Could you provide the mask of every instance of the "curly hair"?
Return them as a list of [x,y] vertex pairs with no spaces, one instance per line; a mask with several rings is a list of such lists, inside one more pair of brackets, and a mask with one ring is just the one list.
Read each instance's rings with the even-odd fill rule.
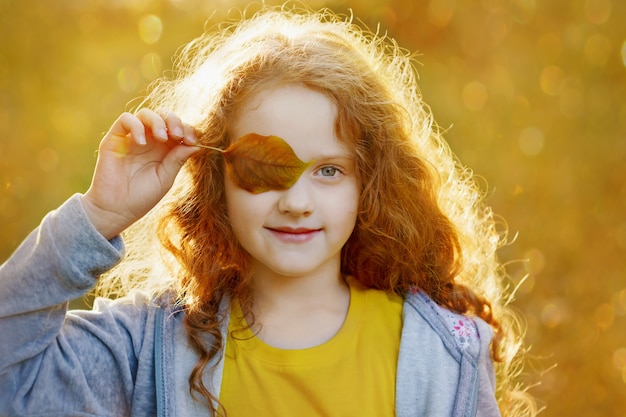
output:
[[[342,273],[354,276],[363,286],[403,294],[420,289],[437,303],[459,313],[481,317],[493,327],[492,355],[497,364],[499,404],[504,415],[527,416],[537,414],[532,398],[517,381],[524,355],[521,325],[507,304],[506,275],[496,253],[503,242],[503,233],[497,229],[493,213],[485,204],[470,172],[455,159],[418,91],[413,56],[388,37],[376,35],[353,23],[351,17],[340,17],[327,10],[316,12],[286,7],[278,8],[266,7],[258,13],[212,28],[180,50],[175,63],[175,77],[154,83],[144,105],[171,110],[197,129],[202,144],[224,148],[229,145],[229,123],[246,100],[262,89],[281,84],[300,84],[325,94],[338,108],[336,131],[338,138],[355,149],[357,171],[362,183],[356,226],[342,253]],[[205,400],[215,416],[220,413],[219,403],[202,383],[203,372],[221,355],[225,343],[220,331],[225,316],[220,306],[224,299],[237,299],[245,310],[253,300],[246,272],[250,261],[232,233],[226,212],[223,161],[217,152],[201,151],[186,163],[172,190],[154,211],[127,232],[128,258],[100,284],[121,294],[135,287],[155,291],[175,290],[178,302],[185,308],[189,340],[201,356],[190,377],[190,393]],[[214,337],[209,347],[203,341],[207,333]]]

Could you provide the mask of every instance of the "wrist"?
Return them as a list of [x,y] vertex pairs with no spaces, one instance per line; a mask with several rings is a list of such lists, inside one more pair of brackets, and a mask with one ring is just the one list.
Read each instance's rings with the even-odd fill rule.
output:
[[119,235],[125,228],[122,224],[119,214],[113,213],[103,208],[88,195],[84,194],[80,199],[84,210],[89,220],[97,231],[101,233],[108,241]]

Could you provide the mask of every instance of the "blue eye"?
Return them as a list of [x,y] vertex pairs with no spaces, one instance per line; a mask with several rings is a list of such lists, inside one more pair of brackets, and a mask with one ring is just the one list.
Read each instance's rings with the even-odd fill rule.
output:
[[339,171],[336,167],[330,166],[326,166],[322,168],[319,171],[322,176],[329,177],[335,176]]

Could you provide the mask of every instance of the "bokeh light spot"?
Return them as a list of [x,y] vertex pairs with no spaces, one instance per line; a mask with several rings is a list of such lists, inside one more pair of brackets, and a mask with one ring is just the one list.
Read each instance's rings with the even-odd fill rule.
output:
[[611,305],[613,306],[616,316],[622,316],[626,315],[626,288],[620,291],[613,294],[611,301]]
[[187,11],[187,12],[195,10],[198,6],[197,1],[185,0],[169,0],[169,1],[173,6],[179,10],[183,11]]
[[456,0],[430,0],[428,7],[428,16],[430,21],[433,25],[441,28],[447,26],[454,14],[456,9]]
[[626,384],[626,347],[620,347],[614,351],[613,358],[613,363],[616,369],[620,371],[622,375],[622,381]]
[[515,20],[519,23],[527,23],[531,21],[535,13],[536,9],[536,4],[535,0],[510,0],[510,10]]
[[603,66],[607,63],[611,50],[611,44],[609,38],[601,34],[596,34],[590,37],[589,37],[585,44],[584,53],[585,58],[591,65],[598,66]]
[[510,31],[510,18],[506,19],[511,15],[503,13],[498,13],[494,12],[488,16],[485,22],[486,28],[489,33],[491,40],[492,45],[496,45],[502,42],[502,41],[507,35]]
[[545,265],[545,256],[540,250],[536,248],[532,248],[526,253],[526,257],[527,261],[525,265],[527,272],[534,274],[538,274],[544,269]]
[[608,304],[601,304],[596,310],[594,315],[595,317],[596,323],[601,329],[605,330],[611,327],[613,323],[615,316],[615,311],[612,305]]
[[556,305],[552,303],[548,303],[542,310],[541,315],[541,319],[544,325],[549,328],[554,328],[558,326],[561,322],[563,317],[562,316],[562,312],[560,308]]
[[140,37],[144,42],[148,44],[152,44],[156,43],[160,39],[163,29],[163,25],[161,20],[158,16],[150,14],[143,17],[139,20],[139,33]]
[[137,89],[139,84],[140,78],[138,71],[134,68],[126,67],[119,70],[117,79],[120,89],[124,92],[128,93],[133,92]]
[[377,18],[387,26],[390,27],[395,27],[397,24],[399,19],[398,14],[394,9],[388,6],[384,5],[377,8],[373,10],[373,16],[377,16]]
[[558,95],[561,90],[564,77],[563,71],[560,67],[556,66],[548,66],[542,70],[540,78],[540,83],[542,91],[548,95],[554,96]]
[[586,25],[578,24],[574,22],[570,22],[570,24],[566,27],[565,27],[562,35],[565,48],[573,51],[581,49],[583,47],[587,37],[588,30],[586,29]]
[[140,66],[140,71],[143,77],[148,80],[152,80],[160,76],[162,72],[162,60],[160,55],[156,53],[148,53],[142,58]]
[[528,127],[521,132],[518,143],[520,149],[525,155],[532,156],[538,155],[543,149],[545,140],[543,132],[539,129],[535,127]]
[[462,92],[462,99],[465,106],[470,110],[475,111],[479,111],[483,109],[486,103],[488,96],[487,90],[485,86],[481,82],[477,81],[473,81],[465,85]]
[[585,0],[585,15],[588,20],[592,23],[599,25],[607,22],[611,14],[612,7],[611,0]]

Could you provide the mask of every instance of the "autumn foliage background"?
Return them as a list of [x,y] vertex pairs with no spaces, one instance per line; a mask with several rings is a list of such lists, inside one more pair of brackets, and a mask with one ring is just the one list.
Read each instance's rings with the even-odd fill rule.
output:
[[[514,306],[525,316],[533,359],[528,372],[537,385],[530,390],[546,408],[542,416],[626,416],[626,2],[619,0],[342,0],[327,2],[316,0],[307,3],[314,8],[327,6],[340,13],[352,12],[368,27],[396,38],[403,47],[418,52],[421,91],[459,158],[479,175],[488,202],[507,223],[512,244],[501,250],[514,286],[520,284]],[[44,215],[74,193],[88,189],[99,140],[119,113],[129,108],[150,81],[171,67],[171,57],[177,48],[200,33],[208,17],[212,25],[223,19],[230,8],[245,4],[237,0],[0,0],[0,257],[3,261]]]

